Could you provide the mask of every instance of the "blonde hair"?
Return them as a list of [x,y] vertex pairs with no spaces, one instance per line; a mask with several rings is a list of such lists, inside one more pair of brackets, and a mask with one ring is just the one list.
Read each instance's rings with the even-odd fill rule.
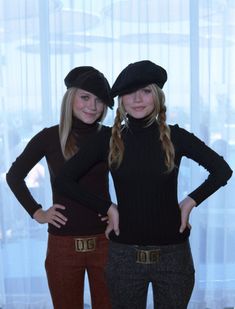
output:
[[[157,120],[159,125],[160,135],[160,139],[162,143],[162,148],[164,152],[165,156],[165,164],[167,168],[167,172],[171,172],[174,168],[174,164],[175,152],[173,144],[171,141],[170,133],[170,129],[166,122],[166,115],[165,96],[163,91],[155,84],[148,85],[152,90],[154,102],[154,108],[150,115],[147,118],[146,127],[150,126],[153,123]],[[109,166],[112,168],[118,168],[123,160],[124,150],[124,145],[123,141],[121,137],[121,131],[124,127],[128,127],[128,123],[126,113],[122,101],[122,97],[118,97],[118,106],[114,123],[112,130],[112,135],[110,141],[110,148],[108,160],[109,160]],[[124,120],[124,126],[122,127],[121,125]]]
[[[78,148],[75,135],[72,133],[73,111],[73,103],[79,89],[74,87],[70,87],[66,92],[63,97],[61,107],[60,117],[59,130],[59,136],[60,140],[61,148],[63,155],[66,160],[70,159],[78,150]],[[107,113],[107,107],[108,106],[104,105],[104,109],[102,114],[101,117],[96,121],[100,121],[101,123],[98,129],[100,129],[102,125],[102,123]]]

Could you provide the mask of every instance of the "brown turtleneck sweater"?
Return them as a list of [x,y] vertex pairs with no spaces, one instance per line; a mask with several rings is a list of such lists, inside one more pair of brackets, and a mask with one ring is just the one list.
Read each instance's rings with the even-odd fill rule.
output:
[[[7,182],[16,197],[21,204],[32,218],[35,211],[42,207],[32,196],[24,180],[31,169],[45,156],[50,176],[53,203],[64,205],[67,209],[63,210],[59,210],[68,218],[67,224],[59,229],[49,223],[48,232],[55,235],[69,235],[74,236],[91,235],[103,233],[107,224],[102,222],[95,212],[85,207],[78,202],[64,196],[58,193],[54,186],[54,181],[65,162],[61,149],[59,137],[59,126],[57,125],[49,128],[45,128],[31,139],[22,153],[11,166],[6,176]],[[87,174],[82,177],[79,182],[79,187],[84,188],[89,192],[102,196],[106,199],[110,200],[108,189],[108,171],[106,162],[100,162],[90,168]],[[78,146],[81,149],[85,143],[89,143],[90,138],[97,134],[98,130],[98,124],[88,125],[74,118],[72,130],[76,137]],[[103,126],[101,130],[102,132],[110,129]]]

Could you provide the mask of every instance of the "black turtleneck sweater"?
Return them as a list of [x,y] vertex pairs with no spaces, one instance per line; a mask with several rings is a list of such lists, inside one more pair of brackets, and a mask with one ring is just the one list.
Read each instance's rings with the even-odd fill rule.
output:
[[[57,203],[65,206],[66,210],[58,210],[68,218],[66,225],[59,228],[49,224],[48,229],[49,233],[56,235],[90,235],[103,233],[107,224],[102,222],[98,216],[97,213],[85,207],[80,203],[62,195],[55,189],[54,184],[55,179],[65,162],[61,149],[59,137],[59,126],[57,125],[52,127],[44,129],[32,138],[22,153],[12,165],[6,176],[7,182],[13,192],[18,200],[25,209],[32,217],[36,210],[43,208],[32,196],[24,180],[31,169],[45,156],[50,176],[51,185],[52,191],[53,203]],[[105,199],[110,200],[108,189],[108,170],[106,162],[100,162],[97,164],[92,165],[86,175],[79,180],[79,188],[85,189],[89,192],[103,196]],[[81,149],[93,137],[98,133],[98,124],[88,125],[76,119],[73,119],[72,133],[75,135],[78,147]],[[109,128],[103,126],[99,133],[104,134]]]
[[[129,126],[121,131],[125,147],[123,160],[119,168],[111,171],[117,196],[120,219],[120,235],[118,236],[111,232],[110,239],[119,243],[146,245],[159,245],[180,243],[189,236],[190,230],[186,229],[183,233],[179,233],[181,218],[177,195],[177,180],[181,159],[185,156],[195,161],[206,169],[209,173],[208,178],[197,188],[188,195],[195,200],[198,205],[218,189],[226,184],[232,173],[230,168],[223,158],[216,153],[195,136],[176,125],[170,126],[171,138],[175,148],[175,169],[170,173],[166,173],[166,168],[164,164],[164,157],[159,136],[159,128],[156,122],[146,128],[145,120],[139,120],[129,117]],[[110,206],[110,201],[88,193],[84,190],[80,190],[76,183],[76,179],[81,177],[92,165],[98,162],[107,162],[107,156],[109,147],[110,131],[100,132],[93,141],[66,164],[56,181],[56,185],[65,194],[81,202],[89,208],[101,213],[105,214]]]

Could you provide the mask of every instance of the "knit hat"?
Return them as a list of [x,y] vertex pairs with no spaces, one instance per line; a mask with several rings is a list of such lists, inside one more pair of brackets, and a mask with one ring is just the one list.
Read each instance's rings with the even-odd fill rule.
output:
[[133,92],[141,88],[154,83],[162,89],[167,79],[167,73],[165,69],[158,65],[148,60],[141,61],[129,64],[125,69],[123,69],[117,78],[112,87],[111,92],[112,97],[119,96]]
[[113,98],[111,96],[111,91],[110,86],[107,80],[101,72],[100,72],[96,69],[90,66],[81,66],[73,69],[68,73],[64,80],[65,84],[67,88],[68,89],[72,87],[80,88],[89,92],[90,92],[95,95],[101,100],[109,107],[112,108],[114,104]]

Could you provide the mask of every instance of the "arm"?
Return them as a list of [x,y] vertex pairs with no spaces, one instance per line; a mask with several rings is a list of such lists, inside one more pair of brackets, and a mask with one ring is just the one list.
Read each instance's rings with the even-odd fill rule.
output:
[[191,199],[195,201],[197,206],[221,187],[227,184],[228,179],[232,176],[232,170],[224,159],[218,154],[210,148],[203,142],[194,135],[190,133],[185,130],[175,126],[173,130],[172,135],[175,139],[176,143],[176,151],[180,152],[182,156],[185,156],[193,160],[203,167],[209,172],[209,176],[204,182],[188,195]]
[[6,175],[6,180],[10,188],[19,202],[25,209],[29,214],[32,218],[36,210],[43,208],[42,206],[35,201],[28,188],[24,179],[25,179],[28,174],[33,167],[41,160],[44,155],[44,151],[43,140],[44,130],[33,137],[27,145],[24,150],[18,158],[13,163]]
[[61,169],[60,173],[56,178],[54,185],[61,193],[70,198],[78,202],[96,212],[103,215],[106,215],[108,210],[112,203],[111,200],[107,200],[90,192],[88,188],[84,188],[79,182],[79,179],[83,177],[89,170],[91,168],[96,164],[103,161],[107,162],[107,158],[108,154],[109,146],[110,131],[105,129],[106,130],[102,130],[92,138],[80,149],[77,154],[67,161],[63,168]]
[[33,218],[39,223],[49,223],[59,228],[67,222],[67,218],[57,211],[57,209],[65,209],[65,207],[61,205],[55,204],[47,210],[43,210],[41,205],[37,203],[31,194],[29,189],[26,184],[25,179],[28,174],[32,169],[46,154],[46,149],[49,149],[47,144],[48,138],[46,134],[46,130],[44,129],[32,138],[27,145],[24,150],[21,154],[12,165],[7,174],[6,179],[9,186],[17,199],[29,214]]
[[196,202],[190,197],[188,196],[180,202],[179,205],[181,213],[181,220],[180,233],[184,233],[183,232],[187,226],[190,228],[191,228],[189,221],[190,214],[192,210],[196,205]]

